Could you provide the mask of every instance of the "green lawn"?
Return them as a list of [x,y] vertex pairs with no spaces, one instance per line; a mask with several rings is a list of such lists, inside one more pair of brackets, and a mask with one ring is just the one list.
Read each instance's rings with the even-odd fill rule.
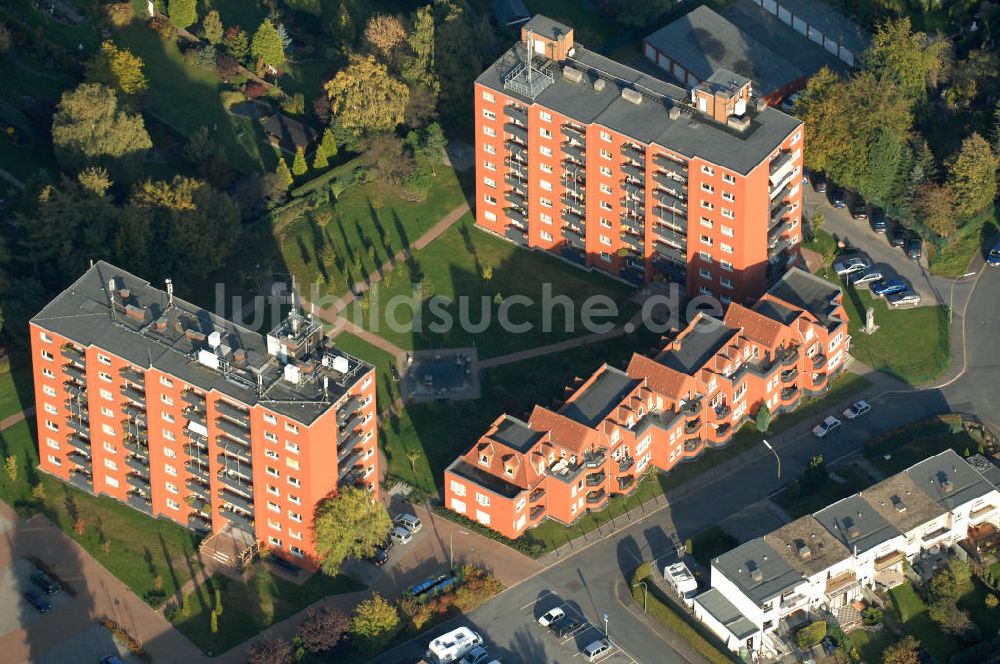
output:
[[282,67],[283,71],[278,83],[282,90],[288,94],[303,93],[306,103],[305,110],[307,117],[311,117],[311,101],[323,92],[322,83],[332,77],[344,64],[342,60],[310,60],[299,62],[288,61]]
[[[849,331],[852,337],[851,354],[863,363],[891,374],[911,384],[932,380],[943,373],[948,367],[950,360],[948,313],[945,306],[932,306],[895,310],[890,310],[884,299],[872,297],[867,289],[845,288],[843,302],[849,318]],[[879,328],[873,335],[862,333],[866,308],[873,305],[875,312],[875,321]],[[835,283],[842,285],[838,278],[827,276]]]
[[213,635],[211,631],[211,614],[215,606],[214,588],[209,588],[209,584],[203,584],[185,598],[186,609],[182,608],[172,615],[172,622],[183,634],[205,652],[217,655],[255,636],[268,627],[285,619],[325,597],[364,590],[365,585],[347,576],[329,577],[318,572],[300,586],[268,573],[265,566],[258,563],[248,583],[244,584],[216,575],[211,582],[221,589],[222,613],[218,620],[218,632]]
[[[36,31],[46,39],[63,47],[72,56],[78,53],[78,47],[82,44],[83,48],[80,54],[85,57],[96,51],[101,39],[92,20],[84,20],[79,26],[51,18],[44,9],[35,9],[35,3],[31,0],[8,0],[0,5],[0,16],[7,15],[12,23],[23,23],[29,30]],[[85,3],[68,3],[72,8],[85,16],[89,13],[84,8]]]
[[0,421],[11,416],[33,404],[32,381],[32,375],[29,367],[20,367],[12,369],[9,360],[3,359],[0,363]]
[[[0,474],[0,497],[24,514],[40,510],[62,530],[137,594],[156,605],[164,598],[155,589],[155,578],[162,577],[164,595],[169,595],[191,578],[193,572],[201,568],[197,548],[198,540],[192,532],[161,519],[153,519],[109,498],[94,497],[37,471],[38,457],[36,443],[28,422],[21,422],[0,432],[3,456],[14,455],[18,460],[17,480],[12,482],[6,473]],[[32,485],[41,482],[47,496],[41,507],[31,499]],[[75,532],[74,525],[78,518],[83,520],[85,531],[82,537]],[[108,552],[103,551],[104,542],[110,542]]]
[[203,17],[211,8],[218,11],[223,24],[227,28],[237,24],[246,31],[251,38],[259,25],[267,15],[267,10],[263,3],[256,0],[204,0],[203,6],[199,8],[199,15]]
[[349,354],[362,359],[374,365],[377,373],[376,381],[378,386],[377,401],[378,410],[382,411],[395,401],[400,395],[397,382],[392,378],[389,367],[394,364],[395,358],[389,353],[369,343],[357,336],[343,331],[335,337],[335,345]]
[[[413,260],[395,267],[389,279],[369,298],[370,306],[365,322],[368,329],[404,349],[477,346],[481,358],[493,357],[590,333],[581,323],[582,303],[590,296],[601,295],[617,306],[618,316],[598,318],[599,324],[608,321],[623,323],[636,309],[626,303],[632,289],[597,272],[586,272],[545,254],[529,251],[476,229],[471,216],[466,216],[429,246],[415,253]],[[531,300],[530,304],[511,307],[509,316],[512,323],[531,325],[530,330],[519,332],[504,330],[499,320],[498,295],[503,299],[524,295]],[[420,309],[423,325],[415,326],[413,309],[405,305],[393,309],[392,298],[399,296],[411,297],[413,293],[412,279],[422,281],[425,298]],[[571,319],[563,306],[550,307],[550,330],[545,332],[543,296],[546,291],[554,298],[565,295],[574,303]],[[429,302],[429,295],[448,298],[443,308],[455,323],[440,331],[434,327],[443,317]],[[471,327],[483,321],[486,315],[490,316],[484,329],[472,331]],[[483,266],[492,266],[492,277],[488,280],[482,276]],[[571,330],[567,331],[566,321],[572,322]],[[462,326],[463,318],[471,324]]]
[[[260,229],[252,242],[265,256],[282,263],[282,270],[295,274],[300,284],[317,284],[320,293],[346,294],[353,281],[364,281],[378,268],[399,251],[408,247],[442,218],[466,200],[459,178],[453,169],[441,166],[426,199],[421,202],[406,201],[395,191],[377,182],[350,187],[341,193],[334,205],[321,207],[302,216],[275,235],[268,229]],[[281,245],[281,257],[274,255],[274,249]],[[256,262],[262,260],[259,255],[246,257]]]
[[225,151],[231,165],[242,172],[272,171],[276,163],[275,151],[261,143],[264,134],[258,124],[248,118],[229,115],[222,107],[219,94],[226,86],[216,73],[186,65],[176,44],[165,40],[139,20],[115,32],[115,41],[128,48],[144,60],[144,71],[149,82],[147,113],[154,114],[183,135],[189,135],[202,126],[208,127],[212,136]]
[[963,429],[953,432],[952,427],[948,422],[939,420],[919,423],[913,427],[905,427],[866,446],[865,456],[887,476],[901,471],[924,459],[950,448],[964,457],[966,450],[975,454],[978,450],[980,441]]
[[892,603],[899,616],[905,630],[919,640],[932,656],[939,662],[945,662],[960,649],[961,645],[958,640],[942,632],[930,618],[926,606],[916,592],[910,582],[907,582],[889,591]]
[[876,632],[869,632],[860,629],[852,632],[848,635],[854,648],[858,651],[862,664],[882,664],[882,655],[886,648],[897,641],[887,629]]

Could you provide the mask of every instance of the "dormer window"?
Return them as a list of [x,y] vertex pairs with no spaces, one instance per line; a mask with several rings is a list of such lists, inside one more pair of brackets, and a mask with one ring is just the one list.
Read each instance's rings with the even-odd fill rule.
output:
[[480,464],[488,466],[489,464],[489,456],[485,454],[484,454],[480,456]]
[[508,476],[513,477],[514,473],[514,469],[511,465],[507,465],[506,467],[505,465],[505,474]]

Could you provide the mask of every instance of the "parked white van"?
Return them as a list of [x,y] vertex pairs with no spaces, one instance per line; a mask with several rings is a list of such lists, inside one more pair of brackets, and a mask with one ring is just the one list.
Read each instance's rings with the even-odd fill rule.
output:
[[430,643],[424,659],[430,664],[442,664],[454,662],[476,647],[482,645],[482,637],[467,627],[460,627],[435,639]]

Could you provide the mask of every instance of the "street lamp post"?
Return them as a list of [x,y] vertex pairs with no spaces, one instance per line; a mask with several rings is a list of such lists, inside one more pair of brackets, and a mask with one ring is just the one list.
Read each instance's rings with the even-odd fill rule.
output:
[[610,640],[609,632],[608,631],[608,614],[604,612],[603,616],[605,624],[605,638],[609,640]]
[[773,453],[777,461],[777,479],[780,480],[781,474],[781,469],[780,458],[776,451],[772,446],[766,439],[762,439],[764,446]]
[[633,587],[641,585],[644,591],[644,600],[643,605],[645,614],[647,610],[648,587],[645,581],[641,581],[633,585]]
[[[454,535],[456,531],[451,531],[449,539],[449,560],[450,570],[454,571],[454,548],[453,550]],[[468,535],[469,533],[467,531],[459,530],[457,532],[461,535]]]

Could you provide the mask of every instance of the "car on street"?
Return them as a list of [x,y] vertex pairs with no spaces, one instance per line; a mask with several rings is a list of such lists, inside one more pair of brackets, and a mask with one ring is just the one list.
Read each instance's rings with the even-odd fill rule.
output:
[[883,297],[908,290],[909,286],[908,283],[900,279],[886,279],[872,284],[869,288],[871,293],[876,296]]
[[48,613],[52,608],[51,604],[39,594],[34,591],[26,591],[24,595],[25,600],[35,608],[39,613],[44,614]]
[[490,656],[484,647],[478,646],[463,657],[460,661],[460,664],[485,664]]
[[412,535],[408,529],[396,525],[390,533],[390,537],[394,540],[404,545],[408,543],[412,540]]
[[1000,266],[1000,237],[990,250],[987,256],[986,261],[987,264],[994,267]]
[[832,206],[836,208],[842,208],[846,207],[846,191],[841,187],[835,186],[829,195],[829,200]]
[[825,174],[822,172],[816,171],[811,174],[812,180],[812,186],[817,193],[825,193],[827,190],[827,184]]
[[869,211],[870,224],[873,230],[878,233],[887,233],[887,224],[884,211],[877,207],[872,206]]
[[817,425],[812,429],[812,433],[818,438],[823,438],[837,429],[841,426],[841,421],[832,416],[828,416],[824,421]]
[[852,219],[859,220],[868,219],[868,212],[866,203],[861,197],[855,194],[850,199],[849,211]]
[[61,587],[59,583],[55,581],[41,569],[36,569],[31,575],[31,581],[40,588],[47,594],[55,594],[61,591]]
[[843,411],[843,416],[849,420],[853,420],[867,414],[871,411],[871,406],[865,400],[859,400],[851,406]]
[[907,240],[905,246],[905,252],[908,258],[915,260],[919,260],[922,255],[922,241],[920,237],[916,235],[911,235]]
[[844,276],[869,269],[871,266],[870,262],[865,258],[856,256],[844,259],[833,264],[833,268],[837,275]]
[[604,657],[610,650],[612,646],[608,639],[600,639],[602,640],[595,641],[586,646],[582,652],[586,661],[591,662],[595,662]]
[[888,295],[886,299],[890,307],[911,306],[915,306],[919,304],[921,300],[919,294],[909,290]]
[[563,609],[555,607],[538,618],[538,622],[541,626],[546,627],[554,626],[554,625],[562,620],[566,615]]
[[879,270],[868,270],[859,274],[855,277],[852,277],[850,281],[856,285],[868,284],[882,280],[884,276]]
[[394,521],[395,524],[406,529],[412,534],[418,533],[422,527],[422,522],[414,514],[403,514],[396,517]]

